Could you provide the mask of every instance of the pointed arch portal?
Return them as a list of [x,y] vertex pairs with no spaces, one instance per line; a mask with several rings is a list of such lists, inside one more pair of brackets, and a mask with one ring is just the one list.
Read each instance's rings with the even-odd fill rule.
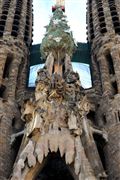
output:
[[64,158],[61,157],[59,151],[57,153],[53,152],[50,152],[47,157],[43,160],[42,164],[41,165],[38,161],[36,165],[28,170],[28,168],[27,167],[24,173],[26,173],[23,175],[26,180],[31,180],[29,179],[36,180],[78,180],[79,178],[75,173],[73,164],[69,165],[66,164]]
[[57,180],[55,179],[60,180],[74,180],[74,179],[71,172],[70,171],[69,167],[66,164],[63,158],[61,158],[59,152],[57,153],[49,153],[48,157],[47,158],[46,162],[41,171],[40,170],[36,178],[34,179],[37,180]]

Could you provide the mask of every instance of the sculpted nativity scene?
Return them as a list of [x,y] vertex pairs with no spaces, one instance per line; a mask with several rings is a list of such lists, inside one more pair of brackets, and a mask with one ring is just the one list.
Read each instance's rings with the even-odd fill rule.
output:
[[66,16],[64,15],[65,7],[59,1],[53,8],[53,15],[48,26],[46,26],[46,33],[42,41],[41,48],[41,54],[46,61],[44,67],[37,72],[36,86],[35,91],[35,98],[24,101],[24,106],[22,110],[22,120],[26,123],[24,131],[16,134],[14,136],[19,136],[19,134],[24,133],[24,135],[20,149],[16,160],[11,178],[11,180],[22,180],[43,179],[41,178],[37,178],[47,162],[50,155],[57,154],[64,162],[73,179],[78,180],[88,180],[107,179],[107,177],[101,162],[94,139],[94,134],[98,134],[107,143],[107,133],[103,130],[98,129],[89,118],[88,113],[94,108],[91,104],[81,85],[80,78],[77,72],[73,71],[71,60],[72,55],[76,48],[69,26],[67,24]]

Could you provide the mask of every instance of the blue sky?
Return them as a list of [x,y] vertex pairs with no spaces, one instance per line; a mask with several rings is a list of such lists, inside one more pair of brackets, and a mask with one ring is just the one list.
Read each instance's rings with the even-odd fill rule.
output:
[[[88,0],[65,0],[65,4],[66,10],[65,14],[67,15],[68,24],[70,25],[72,32],[73,30],[73,35],[76,41],[81,42],[86,42],[86,1]],[[45,29],[44,26],[48,25],[50,18],[52,14],[51,7],[55,4],[55,0],[33,0],[34,12],[34,31],[33,44],[35,44],[40,43],[45,33]]]

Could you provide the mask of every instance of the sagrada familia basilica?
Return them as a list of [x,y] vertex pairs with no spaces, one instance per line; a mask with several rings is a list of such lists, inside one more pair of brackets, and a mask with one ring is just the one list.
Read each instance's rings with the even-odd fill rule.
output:
[[[46,32],[39,47],[40,53],[45,65],[37,71],[37,77],[35,83],[35,88],[30,89],[26,86],[27,82],[30,63],[35,61],[37,53],[31,56],[32,40],[33,14],[33,9],[32,0],[1,0],[0,3],[0,128],[0,180],[95,180],[120,180],[120,0],[87,0],[87,42],[85,46],[89,54],[92,84],[91,88],[87,89],[82,86],[79,74],[74,71],[72,64],[72,58],[77,49],[72,33],[67,23],[65,12],[65,4],[64,0],[56,0],[55,4],[52,8],[52,16],[49,23],[46,27]],[[81,61],[82,57],[81,52],[77,60]],[[43,14],[40,18],[44,18]]]

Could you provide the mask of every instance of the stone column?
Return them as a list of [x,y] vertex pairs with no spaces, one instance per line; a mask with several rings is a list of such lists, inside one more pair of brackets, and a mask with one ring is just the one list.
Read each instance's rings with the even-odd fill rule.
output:
[[103,95],[111,95],[112,93],[112,89],[110,80],[109,69],[107,61],[104,55],[101,55],[98,60],[100,65],[100,71],[101,75],[102,87]]
[[104,11],[105,20],[107,31],[107,32],[111,34],[111,33],[114,34],[115,34],[115,33],[114,29],[111,15],[109,6],[108,1],[104,0],[103,2],[102,0]]
[[101,91],[101,87],[100,74],[100,69],[97,59],[96,60],[95,56],[93,56],[91,57],[92,61],[92,74],[93,82],[95,89],[95,90],[97,94],[101,94],[102,92]]
[[97,6],[95,1],[92,1],[92,10],[93,20],[94,32],[95,38],[97,41],[97,43],[100,39],[101,41],[101,36],[99,23],[99,19],[98,15]]
[[26,16],[27,4],[27,0],[23,0],[22,4],[21,17],[19,26],[20,32],[19,30],[18,38],[19,38],[24,41],[24,36],[26,21]]
[[14,55],[14,58],[11,65],[10,74],[8,83],[6,93],[5,94],[8,99],[15,100],[15,95],[17,83],[17,79],[18,75],[19,66],[21,59],[18,55]]
[[0,3],[0,16],[2,12],[2,6],[3,0],[1,0]]
[[2,84],[3,80],[3,78],[4,68],[7,56],[5,53],[0,53],[0,86]]
[[20,62],[21,60],[21,62],[19,66],[18,74],[16,90],[16,96],[17,102],[19,102],[23,101],[25,96],[24,97],[26,87],[27,79],[27,71],[28,65],[27,67],[28,61],[26,53],[23,58],[22,56]]
[[0,100],[0,132],[0,180],[5,180],[9,179],[9,176],[12,170],[14,159],[15,157],[14,150],[11,146],[10,144],[12,132],[12,120],[14,116],[13,115],[13,111],[15,110],[11,109],[15,107],[12,106],[11,108],[11,104],[10,105],[8,101],[4,102],[3,100]]
[[108,130],[108,142],[105,147],[104,149],[105,153],[106,160],[107,166],[107,170],[109,175],[108,178],[109,180],[113,180],[117,179],[119,180],[120,178],[120,123],[118,124],[117,124],[113,126],[111,126]]
[[6,23],[5,29],[5,33],[4,34],[5,34],[8,33],[6,34],[11,34],[12,30],[12,28],[14,17],[16,6],[16,0],[12,0],[10,4],[10,6],[8,12]]

